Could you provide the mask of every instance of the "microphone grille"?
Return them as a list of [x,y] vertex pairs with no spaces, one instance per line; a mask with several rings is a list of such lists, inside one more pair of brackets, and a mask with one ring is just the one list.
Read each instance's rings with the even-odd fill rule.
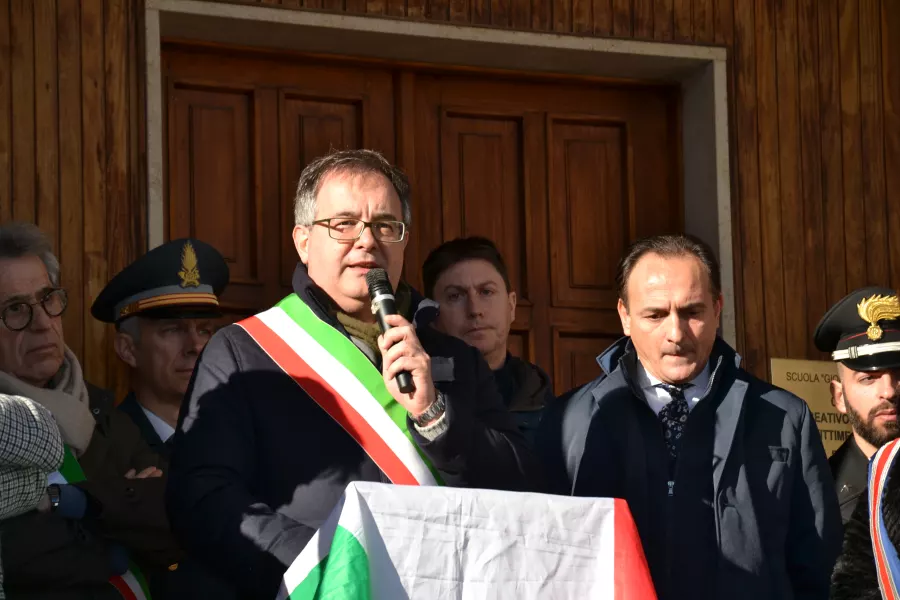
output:
[[377,290],[378,291],[392,293],[392,288],[385,269],[379,268],[368,270],[365,277],[367,285],[371,295]]

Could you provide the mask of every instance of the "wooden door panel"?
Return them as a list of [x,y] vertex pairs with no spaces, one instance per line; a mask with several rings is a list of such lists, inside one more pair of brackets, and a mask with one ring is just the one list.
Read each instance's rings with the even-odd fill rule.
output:
[[254,296],[262,281],[262,259],[258,243],[261,237],[258,199],[254,191],[254,143],[251,137],[256,105],[253,92],[243,89],[199,89],[187,86],[173,85],[170,91],[168,112],[170,136],[169,169],[169,239],[191,236],[210,243],[222,253],[230,269],[231,283],[223,303],[238,306],[245,305]]
[[632,212],[627,153],[627,136],[625,124],[553,115],[548,118],[549,189],[552,219],[550,240],[552,261],[551,282],[553,305],[561,307],[608,309],[616,304],[615,266],[630,236],[628,223]]
[[501,251],[507,264],[510,280],[524,304],[528,304],[528,289],[525,277],[526,239],[520,234],[524,229],[524,212],[522,146],[522,122],[520,116],[484,115],[444,110],[441,121],[441,156],[443,231],[444,239],[477,235],[491,239]]

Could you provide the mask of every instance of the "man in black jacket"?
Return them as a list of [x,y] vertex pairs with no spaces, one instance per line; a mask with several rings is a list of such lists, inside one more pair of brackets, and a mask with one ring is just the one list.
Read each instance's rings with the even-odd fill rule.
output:
[[[167,498],[172,527],[188,551],[234,584],[243,597],[271,599],[277,593],[283,574],[328,515],[350,481],[364,481],[429,484],[439,480],[448,485],[523,490],[533,487],[531,478],[538,467],[494,385],[490,370],[477,350],[429,326],[436,313],[400,280],[410,218],[409,186],[403,173],[374,151],[341,151],[316,160],[303,170],[297,189],[293,238],[300,260],[293,277],[293,293],[272,309],[216,332],[201,356],[179,420]],[[365,275],[374,268],[384,268],[395,291],[398,314],[386,318],[391,329],[383,336],[373,316]],[[396,378],[401,371],[410,374],[413,390],[401,393]]]
[[721,281],[717,262],[709,246],[689,236],[677,235],[643,239],[630,246],[618,269],[619,313],[625,336],[597,359],[606,374],[556,402],[543,419],[537,445],[549,468],[558,473],[559,491],[570,495],[625,498],[633,514],[660,600],[732,600],[766,598],[827,599],[830,573],[841,547],[841,528],[836,495],[815,421],[804,401],[753,376],[739,367],[740,358],[717,334],[722,304]]
[[436,324],[440,330],[463,340],[481,351],[493,372],[496,383],[506,405],[515,417],[524,435],[532,442],[544,409],[554,398],[550,379],[542,369],[511,354],[508,348],[510,329],[516,314],[517,296],[512,287],[505,261],[493,242],[485,238],[474,236],[447,241],[430,252],[423,265],[423,277],[426,296],[439,303],[439,314]]
[[830,354],[837,364],[838,380],[831,382],[832,401],[836,409],[849,417],[852,433],[829,460],[836,485],[843,520],[846,525],[866,489],[869,460],[882,445],[900,436],[898,409],[900,405],[900,303],[893,289],[881,287],[868,287],[854,291],[831,307],[818,324],[814,337],[817,349]]

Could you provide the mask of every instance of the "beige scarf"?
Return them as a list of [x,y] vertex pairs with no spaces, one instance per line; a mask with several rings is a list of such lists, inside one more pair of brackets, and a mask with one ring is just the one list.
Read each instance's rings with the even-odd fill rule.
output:
[[[338,320],[352,337],[358,339],[372,351],[374,357],[378,357],[380,353],[377,340],[381,333],[380,326],[376,323],[366,323],[339,311],[335,314]],[[400,282],[395,295],[395,303],[398,313],[406,317],[411,305],[411,294],[409,286],[405,282]]]
[[89,446],[95,425],[95,421],[90,409],[88,392],[78,360],[70,349],[66,347],[62,366],[59,371],[51,380],[46,388],[38,388],[22,381],[7,373],[0,372],[0,393],[12,394],[27,397],[42,405],[52,413],[60,429],[64,442],[70,446],[77,457],[83,454]]

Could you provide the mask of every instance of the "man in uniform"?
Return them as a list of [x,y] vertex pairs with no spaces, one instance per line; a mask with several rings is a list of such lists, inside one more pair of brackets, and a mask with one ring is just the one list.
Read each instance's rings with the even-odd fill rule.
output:
[[[293,240],[300,259],[293,276],[293,292],[275,307],[242,322],[222,328],[212,338],[200,358],[180,416],[167,498],[173,529],[189,553],[237,587],[241,597],[271,599],[278,592],[283,575],[333,509],[350,482],[365,481],[528,490],[538,464],[497,391],[489,367],[476,349],[431,327],[436,311],[419,307],[421,297],[400,281],[411,218],[410,191],[406,176],[375,151],[347,149],[315,160],[302,171],[295,200]],[[372,312],[367,276],[387,273],[398,313],[384,317],[390,328],[383,336]],[[400,373],[407,373],[413,385],[401,387],[397,380]]]
[[[213,319],[221,317],[219,298],[229,279],[229,269],[222,255],[212,246],[196,239],[178,239],[154,248],[117,274],[100,293],[92,307],[92,315],[100,321],[116,324],[115,350],[120,359],[129,366],[131,390],[118,408],[130,416],[150,448],[168,460],[172,456],[174,434],[180,408],[197,360],[213,332]],[[147,574],[154,600],[167,600],[213,596],[227,599],[228,589],[195,561],[187,558],[164,569],[149,570]]]
[[506,265],[494,243],[483,237],[456,238],[440,245],[429,253],[423,266],[423,276],[426,296],[435,300],[440,307],[436,325],[440,330],[463,340],[481,351],[493,372],[495,381],[507,407],[516,418],[520,428],[528,439],[532,440],[546,405],[553,400],[552,386],[549,378],[538,366],[511,355],[508,346],[510,329],[515,317],[517,297],[511,286]]
[[867,287],[853,292],[834,305],[822,318],[814,334],[815,344],[820,351],[829,352],[836,363],[839,380],[831,382],[832,402],[839,412],[848,415],[853,433],[830,458],[829,462],[836,484],[843,521],[845,525],[866,488],[869,460],[882,445],[900,436],[898,409],[900,402],[900,307],[897,296],[891,288]]
[[141,431],[143,438],[154,451],[168,459],[180,408],[197,359],[213,332],[213,319],[221,316],[218,299],[229,279],[228,266],[219,252],[209,244],[193,239],[178,239],[155,248],[128,266],[112,279],[96,299],[91,309],[93,317],[116,326],[115,350],[120,359],[129,366],[131,391],[118,407],[128,414]]

